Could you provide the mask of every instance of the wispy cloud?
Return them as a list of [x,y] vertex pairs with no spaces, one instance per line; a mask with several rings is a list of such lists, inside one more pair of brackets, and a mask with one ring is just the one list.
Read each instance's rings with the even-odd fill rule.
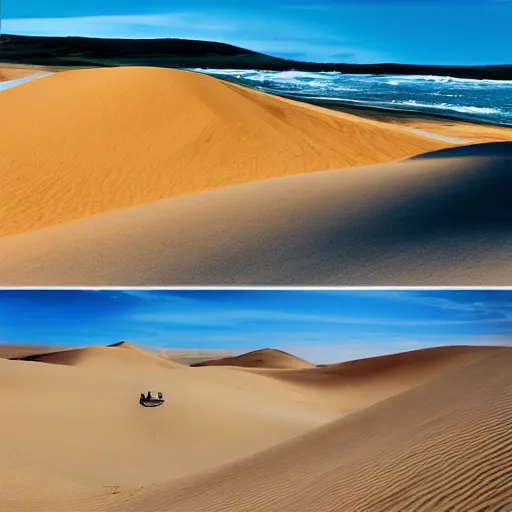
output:
[[[144,345],[186,349],[213,348],[244,352],[267,346],[289,351],[314,362],[330,362],[441,345],[479,344],[512,346],[512,292],[396,291],[262,291],[205,290],[201,291],[165,290],[14,291],[0,291],[0,335],[11,342],[29,341],[42,343],[103,344],[125,339]],[[27,315],[32,320],[28,323],[22,321]]]
[[200,32],[201,31],[218,33],[236,30],[231,24],[218,21],[196,13],[176,13],[131,15],[116,15],[42,18],[17,18],[4,20],[4,30],[9,33],[16,34],[46,35],[51,36],[63,36],[70,35],[107,37],[111,36],[130,37],[130,33],[139,31],[145,28],[149,30],[141,37],[150,37],[151,30],[158,29],[169,29],[169,37],[173,36],[171,30]]
[[49,36],[64,36],[136,38],[153,38],[166,37],[220,41],[267,54],[303,60],[325,61],[342,60],[348,62],[371,62],[389,60],[389,56],[379,50],[373,50],[358,48],[343,40],[340,35],[303,22],[289,21],[286,16],[278,19],[266,17],[256,11],[254,17],[234,12],[229,14],[195,10],[177,12],[146,14],[32,18],[9,18],[4,20],[4,31],[8,33]]
[[[441,310],[465,313],[474,313],[480,315],[492,316],[497,320],[501,320],[512,320],[512,302],[504,301],[490,301],[481,296],[476,300],[468,300],[467,296],[462,293],[458,295],[461,297],[456,299],[457,295],[453,294],[450,299],[445,296],[437,295],[435,291],[428,292],[411,290],[396,290],[391,291],[376,291],[374,295],[379,297],[399,301],[408,302]],[[486,295],[490,293],[497,294],[500,290],[492,292],[481,292]],[[354,292],[362,296],[365,292]],[[475,292],[471,295],[475,298]]]
[[506,318],[470,318],[457,320],[449,319],[424,319],[384,318],[368,316],[325,315],[319,314],[295,313],[271,310],[238,310],[234,309],[216,310],[205,310],[199,311],[164,311],[137,313],[130,316],[131,320],[150,323],[213,326],[230,326],[234,324],[255,323],[263,324],[268,323],[297,323],[320,324],[374,326],[439,326],[499,323],[512,321]]

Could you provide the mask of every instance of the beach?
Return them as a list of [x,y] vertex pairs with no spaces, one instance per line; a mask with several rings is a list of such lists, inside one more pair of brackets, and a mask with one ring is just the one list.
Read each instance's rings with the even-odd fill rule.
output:
[[[339,111],[275,96],[193,72],[147,67],[120,67],[62,71],[3,91],[0,96],[0,114],[10,121],[0,137],[0,166],[6,170],[0,189],[0,268],[3,284],[43,285],[302,284],[444,284],[449,275],[458,283],[485,285],[504,282],[510,274],[508,223],[511,212],[503,193],[508,185],[512,132],[507,128],[379,111]],[[467,146],[467,152],[441,152]]]

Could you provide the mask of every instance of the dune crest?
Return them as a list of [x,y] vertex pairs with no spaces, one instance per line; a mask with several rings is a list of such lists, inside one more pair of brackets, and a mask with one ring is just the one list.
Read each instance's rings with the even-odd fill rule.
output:
[[281,350],[266,348],[253,351],[236,356],[220,358],[192,364],[193,367],[206,366],[233,366],[255,368],[290,369],[310,368],[316,366],[315,365]]
[[402,128],[310,106],[251,90],[197,73],[159,68],[120,67],[60,72],[2,92],[0,99],[0,115],[5,125],[0,134],[0,167],[3,171],[0,189],[1,236],[32,230],[118,209],[229,185],[300,173],[390,161],[451,145],[411,133]]
[[[433,380],[443,375],[479,361],[502,350],[502,347],[484,346],[445,346],[440,347],[414,350],[386,355],[284,372],[264,369],[254,371],[261,375],[292,385],[315,396],[318,403],[326,404],[337,403],[336,411],[344,414],[352,413]],[[340,401],[335,397],[344,397]]]
[[92,366],[103,365],[107,366],[113,364],[122,366],[127,368],[127,369],[141,365],[153,365],[157,367],[173,369],[183,367],[179,364],[142,350],[126,341],[122,341],[108,346],[91,346],[84,348],[65,350],[43,354],[38,354],[26,356],[18,359],[24,361],[32,361],[53,364],[71,366]]

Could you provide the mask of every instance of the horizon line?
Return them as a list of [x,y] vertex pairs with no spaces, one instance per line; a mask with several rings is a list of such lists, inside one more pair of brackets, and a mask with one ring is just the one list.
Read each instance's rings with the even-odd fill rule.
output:
[[35,38],[58,39],[74,38],[75,39],[108,40],[139,41],[165,41],[170,40],[191,41],[207,43],[220,44],[248,51],[258,55],[261,55],[290,63],[324,65],[340,65],[354,67],[389,66],[404,66],[426,68],[470,68],[489,68],[512,67],[512,62],[499,64],[420,64],[386,61],[367,63],[353,63],[338,61],[306,61],[290,59],[261,52],[248,48],[217,40],[199,39],[172,37],[119,37],[100,36],[56,35],[57,36],[48,35],[0,33],[0,43],[2,38],[17,37]]

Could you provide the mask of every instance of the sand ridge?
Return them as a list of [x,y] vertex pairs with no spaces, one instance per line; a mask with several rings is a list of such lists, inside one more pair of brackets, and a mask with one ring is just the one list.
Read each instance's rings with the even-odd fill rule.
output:
[[[298,369],[284,372],[270,369],[256,369],[251,371],[268,378],[276,379],[295,388],[315,395],[319,404],[329,405],[335,400],[338,404],[335,409],[342,414],[353,413],[390,397],[426,383],[445,374],[481,360],[497,352],[495,347],[457,346],[440,347],[414,350],[388,355],[367,358],[334,364],[322,365],[307,369]],[[343,400],[337,400],[338,396],[343,396]]]
[[98,364],[103,365],[112,365],[121,366],[126,369],[135,368],[139,369],[143,365],[151,365],[157,367],[172,369],[182,367],[182,365],[156,355],[148,353],[129,343],[124,341],[108,346],[91,346],[84,348],[64,350],[48,353],[25,356],[21,360],[72,366],[93,366]]
[[390,161],[451,145],[410,133],[403,128],[318,108],[251,90],[198,73],[160,68],[119,67],[75,70],[57,73],[4,91],[0,97],[0,115],[7,123],[0,135],[0,168],[4,171],[0,189],[1,236],[32,230],[113,210],[229,185],[300,173]]
[[88,285],[155,286],[170,285],[447,285],[508,285],[512,275],[510,224],[512,213],[508,192],[511,186],[512,142],[501,142],[446,149],[393,163],[270,179],[121,210],[0,240],[0,272],[2,285]]
[[48,353],[66,349],[66,346],[50,345],[28,344],[7,344],[0,341],[0,358],[7,359],[17,359],[32,355]]

